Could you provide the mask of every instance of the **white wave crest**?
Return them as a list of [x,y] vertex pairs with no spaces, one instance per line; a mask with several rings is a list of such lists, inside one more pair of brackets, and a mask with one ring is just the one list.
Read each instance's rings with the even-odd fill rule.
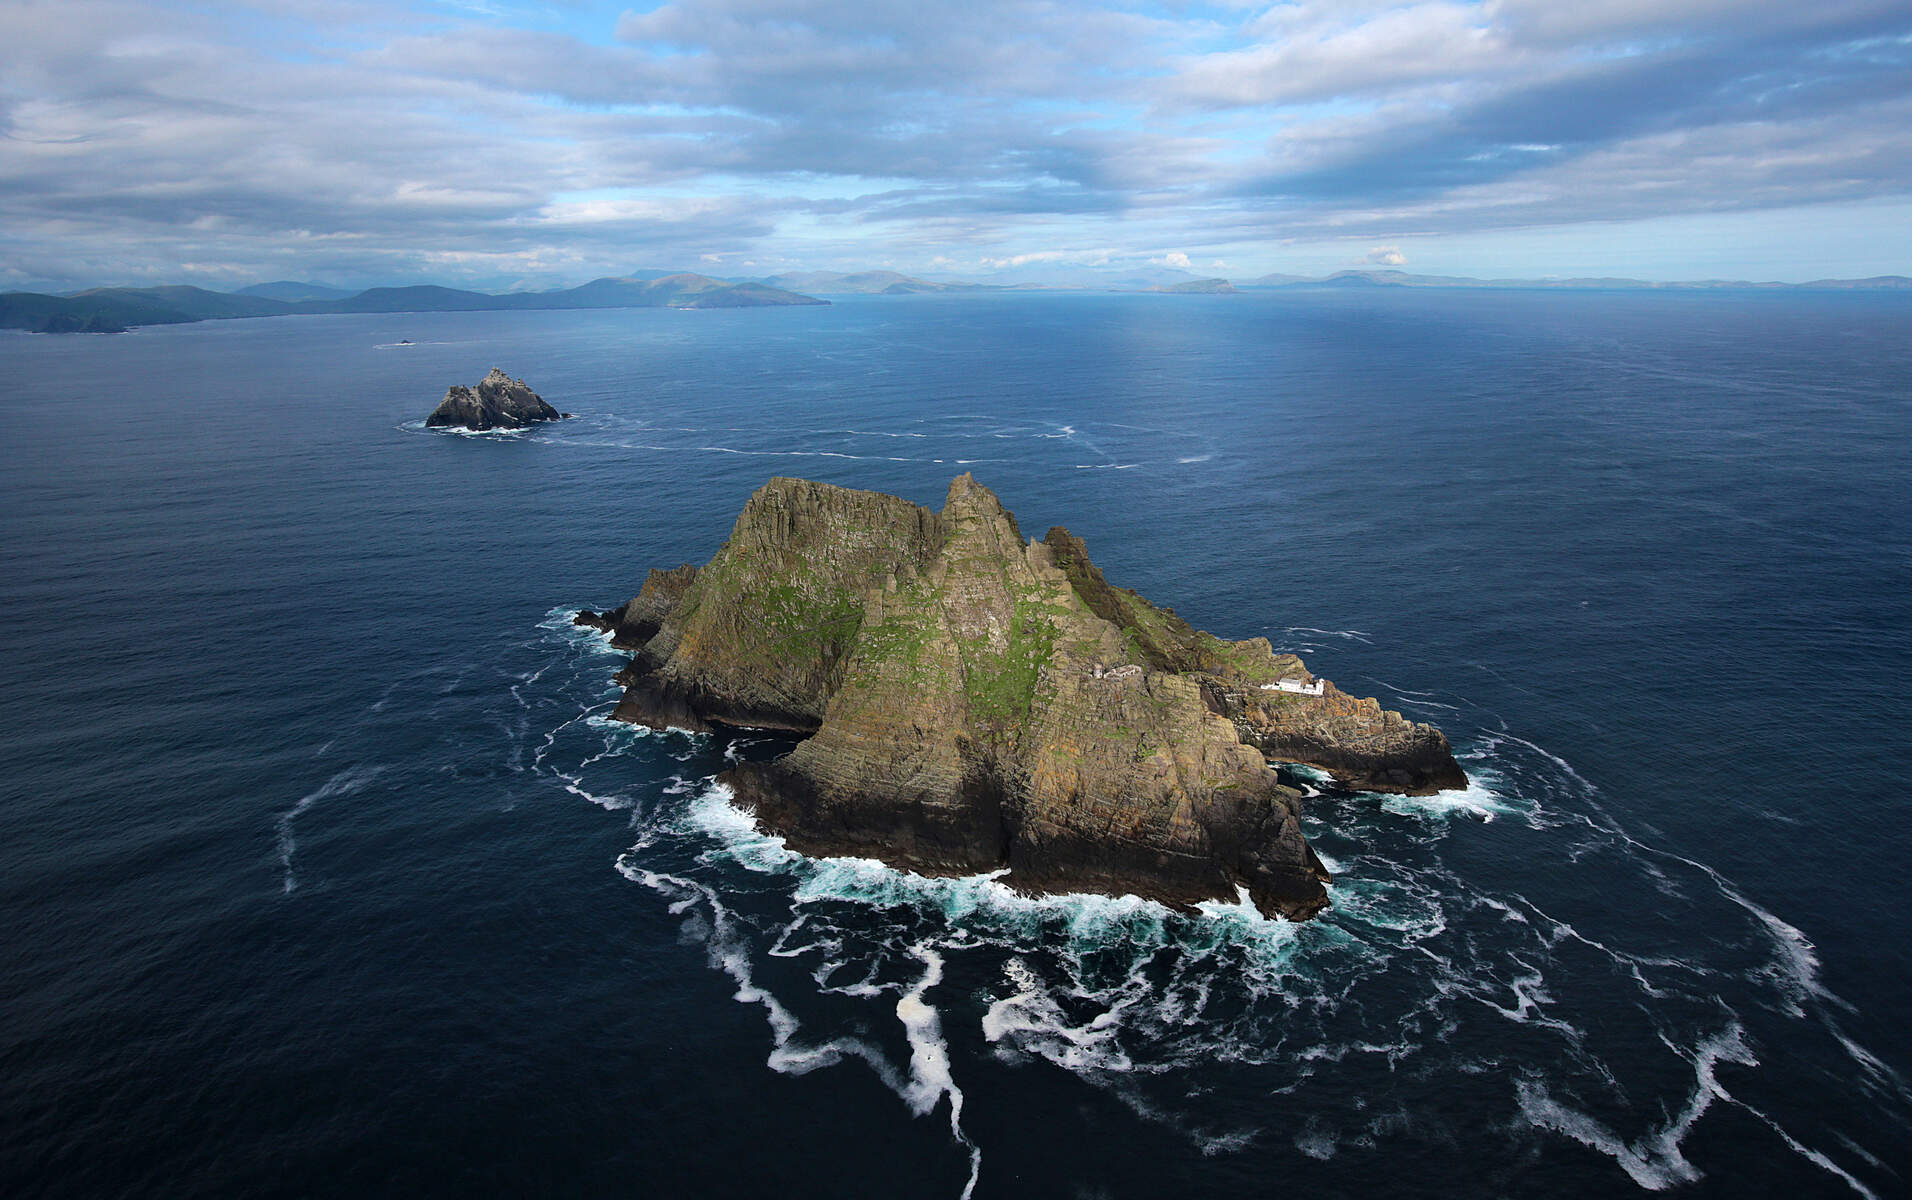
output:
[[[727,790],[686,766],[633,822],[639,838],[618,869],[663,891],[743,1002],[761,1008],[772,1034],[769,1068],[795,1075],[858,1058],[918,1117],[950,1100],[951,1136],[970,1153],[969,1193],[979,1178],[981,1154],[962,1128],[966,1064],[946,1037],[976,1021],[989,1052],[1006,1062],[1068,1071],[1143,1116],[1191,1138],[1204,1153],[1238,1150],[1255,1131],[1216,1130],[1194,1081],[1207,1071],[1255,1069],[1282,1073],[1271,1093],[1324,1098],[1368,1068],[1513,1076],[1513,1121],[1596,1148],[1644,1188],[1673,1187],[1700,1177],[1681,1147],[1715,1101],[1747,1107],[1787,1149],[1869,1195],[1844,1168],[1735,1097],[1719,1081],[1720,1064],[1756,1065],[1737,1016],[1753,1013],[1724,988],[1745,984],[1762,1010],[1815,1018],[1847,1048],[1858,1079],[1895,1092],[1892,1070],[1837,1029],[1811,941],[1702,864],[1634,842],[1600,806],[1597,787],[1557,756],[1502,730],[1469,739],[1470,787],[1429,797],[1331,795],[1307,826],[1335,876],[1334,907],[1307,925],[1265,921],[1244,902],[1209,902],[1193,917],[1132,896],[1022,896],[1001,873],[929,879],[864,858],[805,858],[759,827]],[[1582,909],[1562,908],[1586,933],[1485,877],[1479,863],[1463,879],[1440,847],[1467,843],[1453,816],[1490,820],[1511,812],[1541,831],[1585,825],[1598,836],[1563,847],[1531,839],[1571,863],[1617,853],[1640,887],[1648,875],[1682,884],[1673,899],[1704,893],[1674,862],[1709,876],[1729,903],[1716,906],[1754,950],[1772,949],[1753,970],[1705,956],[1679,963]],[[570,783],[602,794],[600,759],[624,752],[655,756],[657,733],[609,721],[601,707],[583,719],[607,739],[564,737]],[[1589,1019],[1583,990],[1588,965],[1605,959],[1644,1017],[1622,1031]],[[1691,1078],[1637,1080],[1617,1039],[1680,1038]],[[1328,1102],[1325,1121],[1294,1138],[1299,1153],[1324,1156],[1373,1147],[1371,1135]],[[832,1009],[870,1008],[888,996],[909,1049],[906,1067],[848,1020],[840,1037]],[[974,967],[969,953],[1005,960],[998,984],[931,1003],[949,971]],[[810,1035],[757,977],[783,980],[785,962],[794,973]],[[1499,1026],[1496,1058],[1443,1051],[1483,1028]],[[554,610],[550,631],[596,653],[604,639]],[[1701,1002],[1715,1012],[1697,1027],[1727,1032],[1695,1040],[1685,1014]],[[698,737],[681,743],[703,763],[724,750]],[[1588,1087],[1613,1089],[1617,1107],[1590,1106]],[[602,671],[587,655],[573,654],[578,670]],[[1329,781],[1327,773],[1290,766],[1293,775]],[[1535,821],[1543,799],[1559,821]],[[1366,639],[1361,630],[1307,632]]]
[[1440,791],[1427,796],[1384,795],[1381,808],[1393,814],[1446,820],[1458,815],[1483,822],[1490,822],[1500,815],[1519,811],[1510,805],[1493,787],[1495,781],[1489,773],[1477,768],[1468,778],[1468,787]]

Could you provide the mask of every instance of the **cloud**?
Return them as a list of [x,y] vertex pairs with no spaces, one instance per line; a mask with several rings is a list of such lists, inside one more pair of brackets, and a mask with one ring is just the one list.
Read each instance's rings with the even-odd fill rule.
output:
[[1155,264],[1174,268],[1187,269],[1190,265],[1190,258],[1185,252],[1169,252],[1159,257],[1148,260]]
[[1398,267],[1406,264],[1407,258],[1397,246],[1384,246],[1370,249],[1366,256],[1366,261],[1370,264],[1391,267]]
[[226,0],[221,8],[157,0],[30,0],[0,7],[0,276],[68,286],[189,276],[209,282],[314,274],[339,282],[388,282],[433,272],[451,282],[572,281],[644,265],[741,260],[843,268],[881,260],[930,270],[936,257],[1001,266],[1141,262],[1147,247],[1183,246],[1159,264],[1249,260],[1293,238],[1353,239],[1391,249],[1400,239],[1868,200],[1912,194],[1912,16],[1900,0],[1633,0],[1566,6],[1534,0],[1292,2],[1264,10],[1024,0],[904,7],[873,0],[686,0],[612,18],[593,6]]
[[981,266],[993,269],[1010,269],[1041,264],[1064,264],[1097,267],[1109,264],[1114,254],[1108,250],[1071,251],[1067,250],[1046,250],[1001,257],[982,256],[978,261]]
[[1520,71],[1527,56],[1488,20],[1487,10],[1475,5],[1440,2],[1419,4],[1349,17],[1341,6],[1290,5],[1273,8],[1246,26],[1254,44],[1186,58],[1172,96],[1181,102],[1216,107],[1256,106],[1382,94],[1405,86],[1447,82],[1478,82],[1508,77]]

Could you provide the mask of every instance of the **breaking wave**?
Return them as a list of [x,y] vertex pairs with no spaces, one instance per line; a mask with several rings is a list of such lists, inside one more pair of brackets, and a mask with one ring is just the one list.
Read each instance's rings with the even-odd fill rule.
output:
[[[608,640],[554,609],[540,630],[550,663],[536,673],[535,710],[553,717],[527,762],[559,790],[626,816],[633,834],[616,870],[654,893],[768,1028],[767,1068],[793,1076],[851,1063],[872,1072],[913,1117],[945,1113],[952,1150],[969,1164],[945,1193],[969,1196],[988,1175],[989,1145],[965,1128],[964,1112],[997,1071],[1053,1073],[1180,1137],[1199,1155],[1269,1154],[1314,1163],[1400,1141],[1480,1152],[1480,1121],[1490,1122],[1509,1171],[1536,1155],[1598,1154],[1620,1180],[1653,1191],[1707,1177],[1693,1139],[1729,1107],[1771,1134],[1771,1145],[1835,1187],[1870,1196],[1871,1134],[1824,1124],[1811,1107],[1762,1083],[1760,1045],[1817,1036],[1852,1063],[1879,1105],[1912,1114],[1906,1084],[1844,1031],[1807,937],[1706,865],[1637,840],[1607,813],[1596,786],[1560,757],[1501,728],[1456,739],[1471,785],[1427,798],[1344,793],[1319,771],[1276,764],[1312,793],[1303,824],[1334,876],[1329,911],[1304,925],[1263,919],[1248,903],[1210,903],[1191,916],[1136,897],[1020,895],[995,874],[928,879],[861,858],[806,858],[757,826],[714,778],[728,763],[777,751],[776,741],[646,732],[609,720]],[[1615,895],[1666,908],[1667,920],[1641,921]],[[1716,931],[1703,952],[1673,935],[1698,924]],[[1475,1099],[1457,1111],[1454,1088]]]

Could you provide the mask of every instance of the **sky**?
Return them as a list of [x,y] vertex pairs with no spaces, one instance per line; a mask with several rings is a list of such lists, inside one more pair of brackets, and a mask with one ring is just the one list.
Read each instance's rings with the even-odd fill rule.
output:
[[1912,274],[1912,5],[1905,0],[1297,0],[1293,3],[1076,3],[1065,0],[676,0],[654,5],[571,0],[5,0],[0,3],[0,289],[182,282],[217,288],[288,278],[350,286],[425,281],[495,289],[558,286],[654,266],[732,277],[881,268],[942,277],[1025,278],[1048,271],[1174,269],[1238,279],[1378,266],[1447,275],[1777,279]]

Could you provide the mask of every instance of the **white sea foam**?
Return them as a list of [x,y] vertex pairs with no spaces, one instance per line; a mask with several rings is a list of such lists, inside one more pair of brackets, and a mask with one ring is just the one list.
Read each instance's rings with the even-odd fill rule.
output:
[[1298,1149],[1311,1158],[1326,1161],[1334,1157],[1337,1147],[1335,1138],[1321,1126],[1318,1120],[1312,1118],[1302,1132],[1296,1136],[1295,1143]]
[[1534,1126],[1562,1133],[1613,1158],[1641,1188],[1660,1190],[1701,1179],[1701,1173],[1682,1153],[1681,1144],[1694,1125],[1715,1100],[1733,1100],[1717,1080],[1716,1069],[1721,1062],[1758,1065],[1746,1043],[1743,1028],[1735,1021],[1723,1032],[1704,1039],[1690,1052],[1674,1050],[1694,1066],[1694,1087],[1682,1109],[1664,1125],[1629,1143],[1601,1122],[1554,1098],[1543,1084],[1526,1078],[1516,1083],[1516,1096],[1521,1111]]
[[[685,809],[687,829],[709,835],[720,844],[717,853],[755,872],[797,875],[793,899],[798,904],[845,900],[877,907],[916,905],[939,912],[953,922],[978,915],[1009,925],[1027,928],[1059,926],[1088,940],[1147,927],[1157,932],[1176,915],[1164,905],[1132,895],[1112,896],[1088,893],[1025,895],[1000,882],[1007,870],[956,877],[931,877],[893,868],[877,860],[851,857],[809,857],[788,849],[784,837],[763,832],[752,815],[733,805],[734,793],[726,785],[711,783]],[[1201,906],[1219,920],[1244,922],[1239,905],[1219,903]],[[1253,921],[1272,930],[1282,926],[1256,914]]]
[[1469,777],[1468,787],[1445,790],[1427,796],[1383,795],[1381,805],[1384,810],[1398,815],[1440,819],[1463,816],[1484,822],[1492,821],[1496,816],[1516,811],[1493,789],[1491,776],[1478,770]]
[[1372,676],[1367,676],[1369,680],[1392,692],[1404,696],[1410,696],[1425,700],[1436,694],[1428,691],[1419,691],[1403,688]]
[[1211,919],[1249,923],[1261,923],[1267,921],[1253,903],[1248,888],[1237,883],[1237,899],[1232,902],[1216,900],[1199,901],[1194,907]]
[[880,1051],[857,1039],[839,1038],[820,1044],[801,1044],[794,1041],[801,1024],[773,994],[756,984],[745,942],[737,932],[734,916],[710,887],[693,880],[642,868],[628,852],[616,864],[621,874],[671,898],[668,912],[682,916],[700,902],[707,908],[708,919],[695,928],[704,940],[710,965],[731,977],[737,988],[732,997],[740,1003],[761,1005],[772,1033],[773,1045],[765,1064],[779,1073],[801,1075],[852,1057],[864,1060],[891,1089],[903,1095],[907,1085],[901,1075]]
[[1334,784],[1334,776],[1327,771],[1308,764],[1292,762],[1271,762],[1269,766],[1283,769],[1295,775],[1319,784]]
[[610,645],[613,633],[590,626],[577,624],[574,619],[582,609],[575,606],[559,606],[548,610],[537,627],[549,634],[555,634],[571,647],[622,656],[625,652],[613,650]]
[[[1063,990],[1094,1005],[1094,1011],[1074,1020],[1023,966],[1009,970],[1010,993],[993,1001],[982,1022],[986,1038],[1007,1056],[1035,1055],[1072,1071],[1101,1078],[1138,1069],[1119,1039],[1132,1024],[1150,1038],[1194,1039],[1187,1050],[1164,1055],[1144,1068],[1151,1073],[1173,1068],[1199,1057],[1254,1060],[1263,1052],[1229,1027],[1207,1031],[1202,1018],[1215,980],[1206,960],[1227,947],[1245,986],[1277,992],[1294,969],[1286,960],[1307,934],[1329,942],[1340,936],[1328,925],[1309,927],[1264,919],[1241,894],[1236,901],[1203,903],[1201,918],[1180,917],[1160,904],[1131,896],[1018,894],[998,881],[1000,872],[961,878],[924,878],[865,859],[798,856],[730,803],[728,789],[713,785],[698,793],[685,810],[686,828],[712,836],[724,858],[756,872],[794,876],[792,911],[801,915],[820,905],[855,903],[877,909],[910,908],[942,917],[953,931],[934,944],[940,950],[983,944],[1031,948],[1059,934],[1071,961],[1119,948],[1144,957],[1172,946],[1185,964],[1167,987],[1123,971],[1112,986],[1093,985],[1074,967]],[[840,943],[794,921],[774,944],[779,957],[817,951],[820,961],[813,975],[822,989],[850,996],[868,996],[886,988],[870,968],[851,966]],[[1203,1145],[1224,1148],[1246,1134],[1183,1131]]]
[[701,743],[708,735],[704,733],[673,726],[659,729],[613,718],[608,711],[598,711],[585,716],[586,723],[611,735],[626,739],[626,748],[638,742],[655,739],[683,739],[695,743]]
[[1338,637],[1351,640],[1357,640],[1371,644],[1369,635],[1363,631],[1353,630],[1332,630],[1309,627],[1284,627],[1282,631],[1289,633],[1310,633],[1326,636]]
[[383,772],[383,766],[357,765],[337,772],[317,789],[303,796],[276,820],[277,843],[283,874],[282,894],[292,894],[299,886],[293,861],[297,845],[294,826],[296,819],[320,802],[353,794],[361,790]]
[[608,811],[633,809],[638,806],[635,798],[624,794],[616,793],[601,795],[592,792],[584,787],[581,777],[556,770],[553,774],[563,790]]
[[1597,793],[1598,789],[1581,775],[1565,760],[1531,742],[1504,731],[1494,736],[1498,739],[1521,745],[1545,758],[1581,787],[1589,794]]
[[[1716,1078],[1719,1062],[1755,1065],[1732,1011],[1735,982],[1795,999],[1789,1011],[1818,1017],[1872,1082],[1889,1070],[1832,1025],[1813,947],[1800,930],[1759,908],[1705,866],[1639,845],[1599,808],[1594,786],[1557,756],[1503,731],[1485,735],[1463,752],[1475,785],[1431,798],[1336,799],[1343,818],[1311,834],[1334,846],[1334,908],[1307,925],[1265,921],[1240,901],[1207,903],[1193,919],[1136,897],[1018,895],[998,874],[928,879],[861,858],[807,859],[764,831],[691,767],[666,783],[620,869],[633,876],[661,860],[685,863],[659,873],[709,890],[667,893],[742,1001],[762,1008],[772,1032],[771,1069],[793,1075],[858,1058],[918,1116],[951,1099],[951,1135],[971,1153],[971,1188],[982,1156],[961,1127],[961,1076],[946,1032],[974,1019],[991,1051],[1007,1061],[1070,1071],[1146,1118],[1177,1130],[1205,1153],[1239,1150],[1255,1133],[1217,1128],[1185,1081],[1214,1068],[1280,1067],[1270,1092],[1323,1098],[1361,1071],[1417,1060],[1417,1078],[1429,1071],[1520,1078],[1511,1100],[1519,1119],[1602,1150],[1643,1187],[1668,1187],[1698,1177],[1681,1146],[1713,1102],[1739,1103]],[[1561,821],[1600,834],[1555,851],[1625,856],[1641,886],[1654,874],[1694,896],[1692,879],[1670,861],[1707,875],[1773,946],[1770,978],[1626,950],[1627,936],[1576,913],[1584,932],[1483,879],[1451,875],[1439,857],[1452,816],[1534,815],[1539,797],[1559,806]],[[750,972],[753,954],[789,964],[810,1002],[846,1011],[889,996],[910,1049],[907,1070],[835,1017],[810,1017],[834,1037],[810,1036]],[[1613,1039],[1684,1028],[1692,1005],[1719,1006],[1726,996],[1728,1031],[1678,1052],[1692,1064],[1691,1086],[1667,1099],[1626,1071]],[[1644,1017],[1629,1034],[1587,1019],[1578,989],[1586,971],[1566,956],[1588,954],[1608,959]],[[1557,1032],[1568,1048],[1552,1057],[1515,1049],[1493,1061],[1444,1052],[1444,1040],[1479,1032],[1479,1021]],[[585,719],[607,737],[579,748],[576,729],[565,734],[571,773],[589,782],[602,759],[625,751],[656,754],[659,734],[606,720],[600,710]],[[1345,1153],[1376,1144],[1378,1126],[1330,1107],[1325,1121],[1295,1139],[1303,1153]],[[938,995],[945,960],[976,952],[1006,956],[999,983],[977,997]],[[1755,1111],[1791,1152],[1869,1195],[1840,1165]],[[734,894],[773,905],[769,918],[739,919],[712,907],[731,897],[739,866],[757,877]],[[1588,1085],[1625,1098],[1617,1110],[1580,1108]],[[1386,1036],[1347,1037],[1354,1012],[1362,1030],[1386,1029]],[[1508,1029],[1509,1047],[1532,1044],[1533,1034]]]
[[1527,915],[1507,904],[1488,896],[1481,895],[1473,898],[1475,904],[1489,908],[1502,914],[1503,919],[1523,924],[1529,924]]
[[494,440],[520,440],[536,432],[536,426],[516,428],[498,428],[486,430],[477,430],[455,426],[432,427],[425,424],[423,419],[403,423],[396,428],[403,431]]
[[[1742,1101],[1734,1100],[1740,1107],[1761,1121],[1793,1151],[1843,1182],[1856,1194],[1867,1200],[1878,1200],[1878,1195],[1825,1154],[1801,1143],[1765,1113]],[[1876,1168],[1884,1167],[1879,1160],[1841,1136],[1841,1141]]]
[[1321,918],[1340,926],[1357,922],[1370,934],[1377,931],[1393,936],[1389,939],[1403,946],[1411,946],[1445,932],[1448,926],[1447,915],[1440,895],[1431,888],[1402,877],[1384,878],[1377,874],[1350,874],[1342,879],[1335,893],[1335,905]]
[[1849,1008],[1844,1001],[1823,987],[1819,980],[1819,964],[1814,945],[1803,932],[1753,901],[1713,868],[1689,858],[1645,844],[1616,828],[1609,831],[1636,850],[1684,864],[1701,872],[1711,880],[1723,897],[1753,916],[1767,935],[1775,951],[1775,959],[1766,972],[1785,993],[1789,1013],[1796,1017],[1805,1015],[1805,1003],[1810,999],[1822,1000],[1843,1008]]
[[1011,958],[1003,970],[1012,993],[991,1003],[980,1024],[985,1037],[1004,1057],[1032,1053],[1078,1074],[1131,1071],[1135,1065],[1118,1042],[1120,1019],[1118,1009],[1107,1009],[1085,1022],[1072,1022],[1049,990],[1021,958]]
[[798,1041],[801,1023],[777,997],[756,981],[748,949],[735,917],[713,888],[689,879],[643,868],[628,851],[617,863],[621,874],[671,898],[670,913],[680,916],[701,905],[708,917],[687,923],[688,932],[704,941],[710,966],[730,976],[736,986],[733,999],[762,1007],[773,1038],[766,1065],[781,1074],[802,1075],[853,1058],[864,1062],[918,1117],[931,1113],[945,1096],[950,1100],[950,1134],[969,1152],[970,1172],[961,1196],[968,1200],[980,1176],[981,1152],[961,1128],[964,1095],[954,1080],[938,1011],[924,996],[942,980],[944,960],[928,942],[916,944],[910,952],[925,966],[919,978],[900,995],[894,1009],[912,1052],[908,1074],[899,1071],[879,1049],[859,1038],[840,1036],[816,1044]]
[[960,1128],[964,1096],[952,1077],[947,1044],[942,1037],[939,1011],[924,1001],[924,994],[941,981],[945,961],[927,942],[918,942],[910,952],[925,964],[922,976],[898,1000],[894,1009],[906,1032],[911,1051],[910,1075],[903,1095],[914,1115],[923,1116],[931,1112],[945,1095],[949,1098],[951,1135],[970,1151],[971,1173],[962,1193],[963,1200],[970,1200],[980,1174],[981,1153]]

